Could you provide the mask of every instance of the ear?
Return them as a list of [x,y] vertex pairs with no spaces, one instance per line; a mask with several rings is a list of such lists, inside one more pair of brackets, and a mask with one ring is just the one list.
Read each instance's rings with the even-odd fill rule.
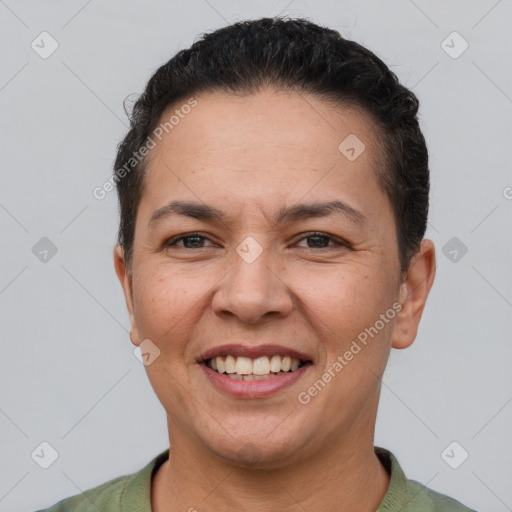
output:
[[424,239],[421,243],[420,249],[416,255],[412,258],[406,277],[400,285],[399,300],[402,307],[397,316],[392,338],[392,347],[399,349],[407,348],[413,343],[416,337],[419,324],[427,298],[434,280],[436,267],[435,248],[431,240]]
[[130,330],[130,338],[133,344],[137,346],[140,344],[140,338],[135,319],[134,311],[133,290],[133,277],[128,273],[123,249],[120,245],[116,245],[113,250],[114,258],[114,265],[116,273],[123,289],[127,308],[129,314],[131,327]]

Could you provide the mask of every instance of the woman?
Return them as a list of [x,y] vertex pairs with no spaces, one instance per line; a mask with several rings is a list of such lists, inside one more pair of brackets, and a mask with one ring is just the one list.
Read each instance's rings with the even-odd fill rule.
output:
[[407,479],[392,452],[374,445],[374,431],[382,377],[391,349],[411,346],[436,272],[434,243],[424,238],[428,209],[429,179],[427,148],[417,120],[418,100],[373,53],[333,31],[299,19],[266,18],[228,26],[207,35],[158,69],[133,107],[130,130],[118,148],[113,177],[120,202],[120,228],[113,261],[124,292],[131,323],[130,340],[139,348],[152,386],[167,414],[170,446],[134,475],[120,477],[75,497],[64,500],[47,511],[284,511],[350,510],[355,511],[470,511],[463,504]]

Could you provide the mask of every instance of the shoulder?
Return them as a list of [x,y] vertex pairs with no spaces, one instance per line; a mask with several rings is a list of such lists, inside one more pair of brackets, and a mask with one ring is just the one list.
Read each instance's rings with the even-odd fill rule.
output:
[[412,511],[423,510],[431,512],[476,512],[475,510],[467,507],[455,499],[428,488],[416,481],[412,480],[407,480],[407,489],[410,496],[410,502],[404,510],[403,512],[410,510]]
[[381,462],[390,476],[390,482],[388,490],[384,498],[376,512],[477,512],[467,507],[455,499],[439,493],[430,489],[416,481],[407,478],[398,461],[392,452],[381,447],[375,447],[375,452]]
[[126,475],[109,481],[88,490],[83,493],[71,496],[60,501],[51,507],[47,509],[36,511],[39,512],[85,512],[95,508],[99,510],[106,510],[108,509],[113,511],[120,510],[121,499],[128,480],[131,475]]
[[89,512],[93,510],[97,512],[120,512],[124,510],[133,508],[142,512],[151,511],[150,501],[151,483],[152,476],[156,470],[169,456],[169,448],[155,457],[138,472],[118,477],[79,494],[63,499],[49,508],[36,511],[37,512]]

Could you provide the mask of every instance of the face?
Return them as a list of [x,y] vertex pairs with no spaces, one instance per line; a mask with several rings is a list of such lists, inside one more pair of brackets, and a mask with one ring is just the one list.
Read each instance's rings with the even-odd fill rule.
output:
[[[413,340],[426,295],[411,306],[406,304],[411,283],[401,282],[395,223],[389,200],[376,181],[375,169],[378,164],[377,135],[368,116],[354,108],[332,106],[314,97],[291,92],[263,90],[248,97],[232,97],[220,92],[196,95],[197,104],[151,151],[145,185],[136,220],[132,275],[127,274],[120,247],[115,249],[115,263],[131,317],[131,342],[148,350],[152,362],[146,366],[148,377],[167,414],[171,444],[185,442],[203,452],[240,464],[250,455],[269,467],[293,463],[331,448],[342,439],[352,442],[372,434],[382,376],[391,347],[403,348]],[[219,373],[223,364],[236,374],[263,373],[254,381]],[[195,203],[199,208],[187,208],[162,209],[175,201]],[[339,202],[329,211],[307,209],[307,205]],[[199,210],[208,206],[219,215],[209,216]],[[178,106],[174,105],[163,117],[166,121]],[[211,356],[216,356],[217,370],[212,369]],[[289,354],[294,371],[287,370]]]

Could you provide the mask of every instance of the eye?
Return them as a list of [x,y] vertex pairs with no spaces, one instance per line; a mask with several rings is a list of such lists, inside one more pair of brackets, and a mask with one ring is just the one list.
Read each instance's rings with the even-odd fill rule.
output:
[[[324,233],[319,232],[315,232],[307,235],[299,240],[299,242],[303,240],[313,240],[313,245],[305,248],[320,249],[330,249],[339,247],[343,247],[350,248],[350,245],[346,242],[336,238]],[[327,241],[327,244],[331,241],[334,244],[330,246],[327,246],[321,241]]]
[[[350,244],[340,239],[334,237],[325,233],[317,232],[313,232],[302,238],[298,241],[300,242],[304,240],[313,240],[313,246],[307,246],[308,249],[331,249],[341,247],[350,248]],[[189,249],[199,249],[208,248],[201,244],[203,244],[205,240],[211,241],[210,239],[197,232],[193,232],[170,239],[164,243],[164,247],[177,247]],[[179,245],[179,242],[183,242],[183,245]],[[328,245],[330,241],[332,244]]]
[[[165,242],[164,246],[167,247],[173,246],[185,248],[190,249],[201,249],[206,247],[201,246],[201,241],[208,240],[208,238],[203,236],[199,233],[193,232],[195,233],[189,233],[169,240]],[[184,245],[176,245],[183,240]]]

